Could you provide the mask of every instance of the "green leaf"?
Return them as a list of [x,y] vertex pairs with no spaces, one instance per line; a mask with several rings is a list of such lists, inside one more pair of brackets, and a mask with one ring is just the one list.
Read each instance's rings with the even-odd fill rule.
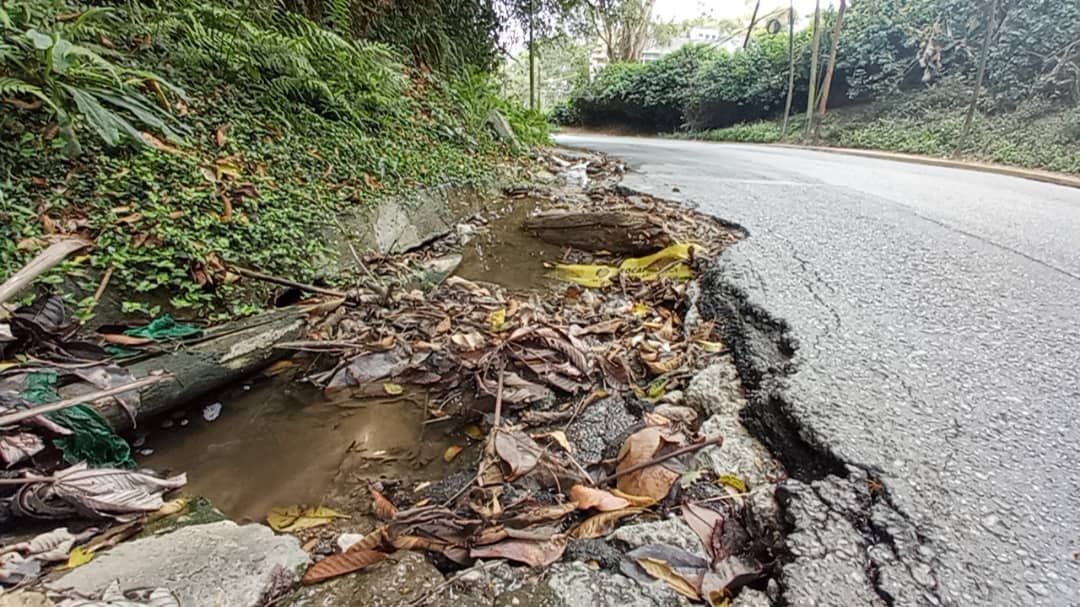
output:
[[31,41],[37,50],[46,50],[53,46],[54,40],[52,36],[41,32],[33,28],[26,31],[25,34]]
[[66,39],[60,38],[52,46],[50,50],[52,61],[53,70],[59,74],[64,74],[71,65],[70,58],[73,45]]

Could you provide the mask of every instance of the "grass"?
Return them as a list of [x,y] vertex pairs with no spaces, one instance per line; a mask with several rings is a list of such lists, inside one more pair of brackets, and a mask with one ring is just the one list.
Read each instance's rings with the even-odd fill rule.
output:
[[[725,128],[701,132],[679,133],[677,137],[715,141],[809,144],[890,151],[940,157],[951,156],[955,150],[963,122],[963,110],[945,108],[919,109],[918,103],[909,103],[899,106],[860,106],[831,110],[821,128],[820,140],[813,142],[805,136],[806,121],[803,116],[792,117],[787,136],[781,137],[782,128],[780,119],[738,124]],[[976,116],[970,141],[959,156],[966,159],[1074,174],[1080,174],[1080,108],[1062,108],[1040,103],[1014,112]]]

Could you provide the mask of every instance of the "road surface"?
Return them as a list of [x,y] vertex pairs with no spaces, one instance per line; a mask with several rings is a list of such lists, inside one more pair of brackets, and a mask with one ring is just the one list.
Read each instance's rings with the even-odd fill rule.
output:
[[[625,186],[696,205],[703,211],[746,227],[750,237],[721,256],[722,279],[773,318],[785,321],[798,344],[793,373],[774,385],[799,436],[883,482],[886,508],[858,513],[825,484],[793,510],[796,560],[779,581],[790,604],[1080,605],[1080,190],[991,174],[779,147],[600,136],[560,136],[560,144],[603,151],[625,159],[630,169]],[[830,510],[810,517],[805,510],[816,504]]]

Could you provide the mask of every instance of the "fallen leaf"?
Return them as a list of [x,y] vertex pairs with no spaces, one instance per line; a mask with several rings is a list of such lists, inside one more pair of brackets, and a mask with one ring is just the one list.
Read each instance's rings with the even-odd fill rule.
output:
[[148,132],[142,131],[140,134],[145,142],[152,147],[162,152],[175,153],[182,153],[179,148],[160,139]]
[[494,333],[505,330],[507,312],[505,308],[499,308],[491,313],[488,318],[489,330]]
[[278,375],[286,371],[291,368],[296,366],[296,361],[286,359],[284,360],[279,360],[263,371],[264,376],[270,377]]
[[570,499],[582,510],[595,509],[603,512],[620,510],[631,506],[631,502],[624,498],[616,496],[609,492],[602,489],[591,488],[583,485],[574,485],[570,491]]
[[744,493],[748,492],[748,488],[745,482],[737,476],[732,474],[723,474],[717,479],[717,483],[728,486],[740,493]]
[[383,383],[383,388],[386,393],[390,395],[398,395],[402,394],[404,390],[402,386],[398,384],[389,382]]
[[639,302],[633,305],[630,311],[631,315],[638,317],[642,317],[646,316],[649,312],[649,306],[643,303]]
[[219,148],[224,146],[226,142],[226,135],[231,128],[231,124],[226,124],[216,129],[214,135],[214,139],[216,144]]
[[708,341],[704,340],[700,340],[695,343],[704,351],[710,353],[717,353],[724,352],[726,348],[724,344],[720,342]]
[[321,506],[305,508],[298,506],[273,508],[267,518],[267,523],[274,530],[280,532],[294,532],[304,529],[316,527],[328,524],[336,518],[350,518],[330,508]]
[[568,536],[559,535],[545,541],[535,541],[511,539],[491,545],[474,547],[470,550],[469,555],[474,558],[502,558],[526,564],[532,567],[546,567],[557,561],[562,555],[568,543]]
[[125,335],[121,333],[105,333],[100,334],[101,338],[108,343],[123,346],[138,346],[152,343],[154,340],[150,338]]
[[655,361],[642,360],[643,364],[655,375],[661,375],[672,372],[682,366],[683,360],[683,355],[675,355],[667,359]]
[[395,519],[398,513],[398,508],[376,488],[374,484],[369,484],[369,490],[372,496],[373,502],[373,509],[377,518],[389,521]]
[[564,431],[552,431],[550,432],[545,432],[532,435],[533,439],[549,439],[559,444],[562,449],[568,453],[573,453],[573,448]]
[[700,470],[687,470],[680,476],[679,483],[681,488],[687,489],[695,483],[699,481],[705,475],[706,471],[698,469]]
[[609,534],[615,529],[616,523],[624,518],[644,512],[644,508],[625,508],[623,509],[600,513],[588,518],[572,529],[571,534],[575,539],[591,539],[603,537]]
[[649,507],[654,505],[659,501],[653,498],[645,496],[639,496],[628,494],[618,489],[612,489],[611,493],[616,496],[627,500],[632,506],[645,507]]
[[494,441],[496,453],[510,468],[510,473],[506,480],[511,481],[527,474],[538,465],[542,449],[529,436],[519,431],[508,431],[496,430]]
[[450,445],[444,452],[443,456],[443,460],[448,463],[457,457],[464,448],[464,446],[460,445]]
[[[621,472],[654,459],[664,445],[678,442],[666,427],[649,426],[633,434],[624,442],[617,459],[616,472]],[[673,485],[679,478],[679,474],[665,467],[661,463],[624,474],[617,481],[617,488],[626,493],[649,497],[659,501],[665,498]]]
[[663,397],[666,392],[666,386],[669,381],[665,378],[658,378],[649,384],[646,390],[646,396],[650,399],[655,400]]
[[465,428],[464,432],[468,438],[475,440],[483,440],[486,435],[482,429],[476,424],[471,424]]
[[137,212],[119,218],[114,222],[117,224],[131,224],[135,223],[139,221],[143,218],[143,213]]
[[512,523],[516,526],[526,526],[538,523],[545,522],[556,521],[560,520],[568,514],[577,510],[577,505],[572,502],[536,507],[527,507],[524,512],[517,514],[503,520],[508,523]]
[[683,518],[691,529],[697,534],[706,550],[712,556],[712,542],[717,526],[723,524],[724,516],[720,513],[710,508],[694,504],[688,503],[682,506]]
[[69,570],[75,568],[90,562],[94,557],[94,553],[81,547],[77,547],[72,549],[69,555],[66,566]]
[[161,494],[168,490],[178,488],[186,484],[186,475],[182,474],[169,478],[160,478],[140,472],[105,468],[90,469],[84,461],[57,472],[47,480],[31,482],[21,486],[12,501],[12,508],[17,511],[26,506],[33,508],[43,505],[51,511],[57,510],[61,512],[69,508],[81,513],[91,512],[100,516],[124,520],[137,513],[155,512],[164,504]]
[[308,569],[303,578],[303,584],[312,584],[366,568],[385,559],[387,555],[381,552],[353,548],[346,552],[332,555],[314,564]]
[[241,175],[242,170],[240,165],[234,158],[223,158],[217,160],[215,163],[215,178],[219,181],[224,175],[238,179]]
[[645,557],[637,559],[637,563],[650,575],[665,582],[675,591],[693,600],[700,600],[700,596],[692,583],[682,576],[677,573],[667,562],[657,559]]

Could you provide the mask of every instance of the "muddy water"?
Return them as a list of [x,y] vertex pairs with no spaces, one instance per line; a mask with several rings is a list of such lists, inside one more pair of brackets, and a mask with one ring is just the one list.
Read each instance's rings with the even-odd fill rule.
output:
[[427,480],[441,479],[461,462],[444,463],[442,455],[450,444],[468,444],[461,427],[450,421],[425,425],[424,393],[408,393],[392,399],[354,399],[345,394],[331,400],[309,386],[276,379],[254,383],[250,390],[238,390],[222,396],[220,417],[209,422],[204,419],[202,404],[173,415],[153,429],[139,449],[154,449],[149,456],[136,456],[140,466],[188,473],[187,493],[206,497],[229,517],[239,520],[262,520],[273,506],[325,504],[349,510],[349,503],[358,490],[366,491],[365,480],[377,478]]
[[511,290],[522,291],[553,288],[558,284],[546,276],[548,271],[544,265],[558,263],[562,254],[562,247],[537,240],[520,229],[523,222],[537,207],[540,202],[532,198],[503,203],[502,207],[484,214],[488,221],[486,228],[480,231],[467,243],[462,252],[463,260],[455,274],[468,280],[496,283]]

